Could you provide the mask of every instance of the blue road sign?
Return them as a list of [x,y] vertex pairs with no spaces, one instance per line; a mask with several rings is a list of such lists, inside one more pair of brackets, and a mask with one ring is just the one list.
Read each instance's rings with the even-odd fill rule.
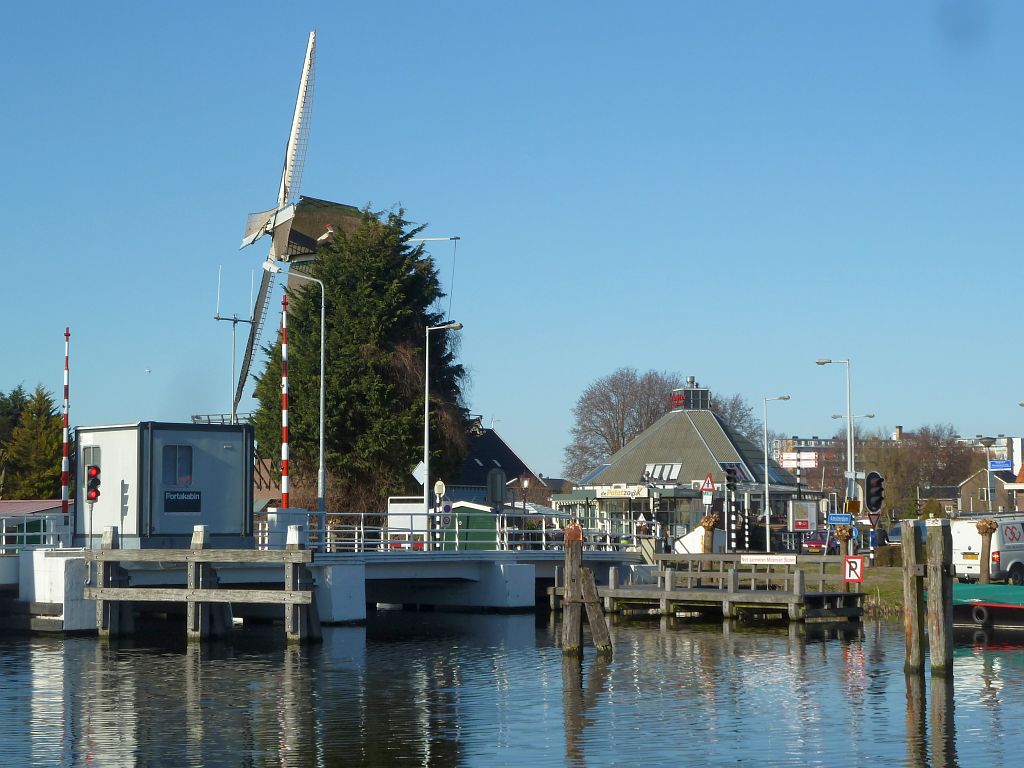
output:
[[1008,470],[1012,470],[1012,460],[989,460],[989,468],[991,471]]
[[853,521],[851,513],[830,513],[827,517],[827,525],[851,525]]

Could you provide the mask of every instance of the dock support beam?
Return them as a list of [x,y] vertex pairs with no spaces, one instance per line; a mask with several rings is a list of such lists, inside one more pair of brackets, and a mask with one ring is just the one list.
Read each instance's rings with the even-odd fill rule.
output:
[[[322,633],[312,577],[307,566],[301,563],[285,563],[285,591],[309,590],[313,598],[309,605],[290,603],[285,604],[285,628],[289,642],[300,642],[321,641]],[[301,535],[303,526],[297,525],[289,525],[285,550],[293,551],[305,548]]]
[[[96,616],[98,633],[102,637],[109,638],[132,634],[134,630],[134,621],[131,602],[96,600]],[[97,588],[128,586],[128,581],[126,575],[118,563],[101,561],[96,564],[97,570]],[[119,535],[117,526],[109,526],[104,529],[101,542],[101,550],[119,550]]]
[[[233,615],[230,603],[205,603],[188,600],[186,611],[186,633],[188,641],[200,641],[210,638],[222,638],[229,635],[233,627]],[[219,581],[211,563],[188,562],[187,567],[187,586],[189,590],[202,589],[217,589]],[[208,549],[210,544],[206,525],[195,525],[190,546],[193,551]]]

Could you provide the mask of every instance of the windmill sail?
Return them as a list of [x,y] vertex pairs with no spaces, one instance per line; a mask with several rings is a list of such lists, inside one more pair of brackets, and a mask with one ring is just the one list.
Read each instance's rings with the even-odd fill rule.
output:
[[[316,32],[312,31],[309,37],[286,149],[276,209],[250,215],[241,247],[248,246],[266,234],[273,236],[268,259],[288,261],[288,240],[295,212],[294,201],[297,197],[307,149],[311,118],[314,79]],[[247,380],[267,310],[267,301],[272,283],[271,273],[264,272],[254,308],[253,318],[234,397],[234,408],[238,406]]]

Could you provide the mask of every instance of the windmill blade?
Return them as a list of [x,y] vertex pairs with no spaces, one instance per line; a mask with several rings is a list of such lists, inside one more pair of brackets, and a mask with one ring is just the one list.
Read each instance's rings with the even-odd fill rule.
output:
[[306,153],[312,114],[314,81],[316,32],[312,31],[309,36],[306,53],[295,106],[290,134],[286,147],[285,158],[278,196],[278,209],[285,207],[298,194]]
[[273,281],[273,276],[270,272],[261,270],[263,274],[256,302],[253,308],[253,321],[250,325],[249,337],[240,370],[234,397],[234,408],[237,409],[249,374],[255,350],[259,342],[260,335],[268,310],[268,299]]

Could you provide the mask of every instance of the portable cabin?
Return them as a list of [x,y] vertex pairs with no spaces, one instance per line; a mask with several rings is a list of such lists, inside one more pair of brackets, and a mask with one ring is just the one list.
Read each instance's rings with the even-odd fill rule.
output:
[[[216,547],[250,548],[254,545],[252,500],[254,450],[252,426],[248,425],[142,422],[126,425],[79,427],[76,431],[76,498],[73,533],[74,546],[98,548],[105,527],[118,526],[121,548],[181,548],[189,546],[194,525],[204,524]],[[99,467],[99,497],[92,503],[88,503],[87,467]]]

